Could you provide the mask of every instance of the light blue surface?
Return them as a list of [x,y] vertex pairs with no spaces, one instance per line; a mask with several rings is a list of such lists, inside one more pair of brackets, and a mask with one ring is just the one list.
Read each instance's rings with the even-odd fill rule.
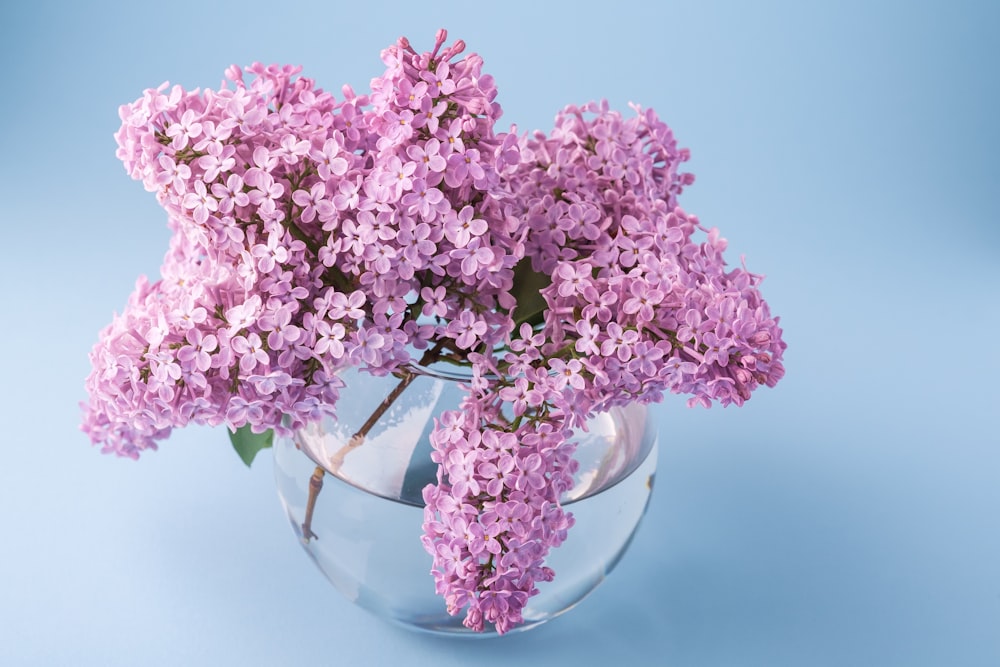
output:
[[[7,3],[0,11],[0,210],[5,254],[0,266],[3,444],[0,489],[0,665],[24,665],[545,664],[784,665],[1000,665],[1000,437],[997,430],[1000,311],[999,5],[995,3],[496,3],[170,3],[83,9],[84,3]],[[189,86],[217,86],[227,65],[254,61],[304,63],[306,74],[335,92],[344,81],[361,88],[382,69],[377,53],[401,33],[426,46],[441,25],[482,55],[498,83],[506,121],[546,130],[560,106],[604,96],[624,111],[629,100],[657,109],[692,153],[698,182],[682,196],[683,205],[728,237],[732,262],[745,253],[749,269],[768,274],[763,290],[786,328],[788,377],[774,390],[762,390],[742,409],[687,410],[679,399],[662,407],[661,457],[654,500],[634,546],[605,585],[570,614],[528,634],[485,643],[444,641],[389,628],[338,598],[300,551],[276,501],[268,455],[248,473],[219,431],[187,429],[138,463],[102,457],[77,429],[89,348],[142,271],[155,276],[167,239],[163,213],[113,157],[118,107],[166,79]]]

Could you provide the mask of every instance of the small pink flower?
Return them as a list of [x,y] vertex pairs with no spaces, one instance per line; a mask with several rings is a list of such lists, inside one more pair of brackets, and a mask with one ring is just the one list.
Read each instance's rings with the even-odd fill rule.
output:
[[166,135],[172,138],[171,146],[175,150],[182,150],[187,146],[190,139],[194,139],[201,135],[202,127],[193,109],[189,109],[184,112],[179,121],[169,124],[166,129]]
[[233,338],[230,343],[233,350],[239,357],[239,366],[242,373],[247,374],[253,371],[260,365],[266,366],[269,362],[269,358],[267,354],[263,349],[263,342],[257,333],[252,332],[244,336],[240,335]]
[[184,196],[183,203],[184,207],[191,210],[194,220],[199,224],[205,224],[211,214],[218,210],[218,203],[208,192],[205,183],[200,180],[194,182],[194,192],[190,192]]

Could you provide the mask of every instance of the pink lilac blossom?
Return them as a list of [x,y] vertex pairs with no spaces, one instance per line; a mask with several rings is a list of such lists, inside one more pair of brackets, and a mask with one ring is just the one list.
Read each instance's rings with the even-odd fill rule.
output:
[[[548,551],[562,543],[574,520],[559,504],[575,470],[571,433],[595,412],[632,401],[656,401],[666,392],[690,394],[690,404],[742,404],[759,384],[774,385],[783,374],[781,330],[758,291],[760,276],[724,265],[725,241],[677,205],[677,196],[694,178],[679,169],[688,156],[651,109],[626,119],[602,102],[564,109],[549,135],[495,131],[501,113],[492,76],[482,73],[482,59],[439,31],[432,51],[418,54],[404,37],[381,53],[386,69],[362,96],[345,86],[339,100],[290,66],[230,67],[219,90],[160,86],[120,109],[117,155],[163,206],[174,234],[157,283],[140,278],[124,310],[102,333],[91,354],[83,428],[104,451],[135,458],[184,424],[197,423],[286,432],[335,411],[343,368],[354,365],[381,376],[415,362],[414,349],[469,366],[474,374],[461,409],[441,414],[431,437],[439,480],[425,489],[424,545],[433,558],[433,577],[448,609],[477,631],[491,623],[500,634],[517,625],[538,584],[556,576],[544,563]],[[525,268],[545,282],[541,315],[527,320],[516,310],[525,293],[514,277]]]
[[555,573],[543,564],[546,554],[563,542],[574,520],[559,504],[559,495],[571,487],[576,463],[570,456],[569,433],[558,416],[539,412],[535,417],[504,426],[501,417],[502,400],[492,386],[467,397],[460,410],[445,413],[440,419],[448,421],[448,429],[437,429],[432,433],[433,459],[440,465],[440,483],[425,488],[425,548],[435,557],[433,572],[437,589],[452,615],[467,607],[465,625],[480,632],[488,621],[501,634],[523,621],[522,612],[530,596],[537,593],[537,583],[551,580]]

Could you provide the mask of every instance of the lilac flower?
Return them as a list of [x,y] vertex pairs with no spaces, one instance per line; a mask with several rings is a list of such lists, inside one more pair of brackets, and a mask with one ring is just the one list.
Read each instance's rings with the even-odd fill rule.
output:
[[266,312],[259,318],[259,324],[262,330],[269,333],[266,339],[269,350],[279,350],[297,341],[301,334],[301,329],[296,325],[292,323],[293,316],[295,309],[292,304],[285,304],[275,309]]
[[448,332],[455,338],[455,342],[458,347],[464,349],[470,349],[475,345],[479,337],[486,333],[488,328],[486,324],[474,314],[465,310],[459,316],[457,320],[453,320],[448,326]]
[[514,459],[511,455],[506,454],[493,461],[486,461],[479,464],[476,472],[486,483],[485,487],[488,494],[495,497],[500,498],[505,488],[511,486],[512,482],[508,482],[511,473],[515,467],[515,463]]
[[318,359],[323,359],[329,357],[336,358],[340,358],[344,356],[344,347],[343,340],[346,334],[346,329],[342,323],[338,322],[331,323],[325,320],[319,320],[316,324],[316,341],[313,347],[313,350]]
[[192,214],[195,221],[199,224],[206,224],[209,216],[213,213],[218,210],[218,203],[212,196],[208,194],[204,181],[199,180],[194,183],[195,191],[184,196],[183,203],[184,207],[192,210]]
[[420,216],[425,221],[432,222],[443,208],[445,203],[443,193],[436,188],[428,186],[425,179],[417,178],[412,183],[412,191],[402,197],[402,204],[407,207],[407,213]]
[[403,255],[417,263],[418,268],[423,268],[423,259],[433,256],[437,249],[436,244],[430,239],[433,232],[431,227],[426,223],[413,224],[412,220],[403,219],[399,224],[399,230],[395,239],[399,245]]
[[559,264],[556,270],[556,277],[558,281],[558,287],[557,292],[560,297],[568,297],[578,293],[582,294],[587,286],[591,284],[592,267],[586,263],[580,262],[574,263],[567,262]]
[[230,400],[225,413],[226,419],[233,427],[238,427],[247,424],[259,423],[262,419],[264,414],[264,405],[263,401],[257,400],[249,401],[240,396],[234,396]]
[[421,79],[427,83],[433,97],[436,98],[449,95],[455,92],[456,86],[455,81],[449,77],[449,65],[447,61],[442,61],[434,71],[425,70],[420,73]]
[[194,139],[201,135],[202,129],[202,124],[198,122],[196,114],[193,109],[187,109],[183,114],[179,121],[169,125],[166,129],[166,135],[172,139],[171,147],[175,150],[179,150],[183,149],[187,146],[190,139]]
[[462,137],[462,124],[460,119],[453,119],[444,133],[442,139],[442,144],[446,154],[450,155],[454,153],[460,153],[466,149]]
[[664,356],[666,352],[661,347],[647,340],[641,340],[632,349],[633,356],[629,362],[629,370],[639,375],[654,378],[656,377]]
[[367,300],[366,295],[361,290],[356,290],[348,294],[332,291],[328,292],[328,312],[330,317],[336,320],[358,320],[364,317],[365,313],[362,307],[364,306]]
[[266,244],[257,244],[252,247],[251,251],[251,255],[257,258],[257,267],[261,272],[266,273],[273,271],[276,265],[286,262],[289,258],[289,253],[286,247],[282,242],[282,238],[281,234],[272,232],[268,236]]
[[255,180],[257,187],[248,193],[250,203],[258,208],[258,214],[264,219],[280,219],[284,217],[284,212],[278,205],[284,193],[284,186],[280,183],[274,181],[270,174],[262,173]]
[[574,343],[574,350],[583,354],[597,355],[601,353],[597,344],[597,340],[600,333],[600,329],[597,325],[585,320],[578,320],[575,325],[575,329],[579,336]]
[[637,331],[630,329],[624,329],[616,322],[610,322],[607,328],[607,338],[601,343],[601,354],[606,357],[616,355],[619,360],[626,361],[631,357],[631,346],[639,340],[639,335]]
[[246,184],[252,187],[259,187],[261,183],[269,183],[273,181],[271,174],[278,166],[278,158],[272,154],[270,149],[263,145],[258,145],[253,148],[252,157],[252,166],[245,171],[243,179]]
[[182,368],[193,368],[205,373],[211,368],[212,362],[211,353],[218,348],[218,338],[212,334],[203,334],[199,328],[193,328],[188,331],[186,339],[189,344],[179,349],[177,355],[178,361],[182,363]]
[[460,275],[471,279],[476,277],[480,270],[480,268],[493,262],[495,258],[495,254],[491,248],[482,246],[478,237],[471,241],[465,247],[457,248],[451,251],[450,255],[452,259],[460,263]]
[[167,155],[163,155],[158,158],[160,171],[153,182],[157,185],[170,185],[175,192],[182,195],[186,190],[187,181],[191,178],[191,171],[189,166],[183,162],[179,163],[175,162],[174,159]]
[[230,336],[239,331],[250,327],[256,320],[261,308],[261,297],[258,295],[252,295],[244,302],[234,305],[225,312],[225,320],[229,325],[228,329]]
[[635,315],[638,322],[649,322],[655,320],[655,307],[664,300],[665,296],[661,290],[650,287],[646,281],[637,280],[630,283],[629,287],[630,297],[624,300],[622,307],[623,312],[630,315]]
[[421,313],[426,316],[445,317],[448,311],[448,307],[446,302],[447,296],[447,289],[443,286],[438,286],[434,288],[426,287],[421,289],[420,296],[425,302]]
[[379,367],[382,357],[382,349],[385,344],[385,340],[382,335],[373,329],[365,328],[361,328],[354,332],[351,337],[352,355],[357,363],[363,363],[371,367]]
[[225,146],[217,141],[209,144],[205,148],[208,154],[201,157],[197,161],[200,168],[204,170],[203,179],[206,183],[210,183],[216,180],[222,172],[227,172],[233,168],[235,164],[235,149],[231,146]]
[[[207,320],[208,314],[206,309],[197,302],[192,294],[187,296],[181,296],[176,308],[169,311],[167,319],[169,324],[177,327],[178,329],[190,331],[194,327],[202,324]],[[183,281],[177,285],[182,291],[184,287]]]
[[[784,375],[782,330],[759,292],[761,276],[724,264],[725,240],[678,206],[678,197],[694,178],[681,170],[689,156],[654,112],[636,107],[627,119],[604,102],[564,108],[550,133],[496,132],[501,111],[493,78],[482,71],[483,60],[439,31],[432,51],[418,54],[405,38],[383,51],[384,71],[361,96],[347,86],[338,101],[292,67],[255,64],[227,69],[228,85],[215,92],[161,86],[121,109],[117,155],[164,207],[173,234],[158,282],[139,281],[123,312],[106,327],[93,350],[83,428],[104,451],[134,458],[189,422],[266,430],[301,426],[333,412],[343,383],[336,373],[355,365],[380,375],[398,371],[417,349],[465,364],[472,374],[461,409],[440,414],[431,438],[440,481],[425,489],[424,546],[433,558],[435,586],[448,610],[479,631],[489,622],[501,634],[522,621],[528,599],[556,574],[544,564],[550,550],[560,545],[574,521],[559,499],[574,484],[572,429],[598,410],[631,402],[656,400],[666,391],[689,394],[691,405],[741,404],[761,385],[773,386]],[[521,277],[530,273],[541,288],[541,312],[520,312]]]
[[568,385],[575,389],[582,390],[586,388],[586,382],[582,374],[583,367],[581,361],[577,359],[572,359],[565,361],[559,358],[552,358],[549,363],[549,367],[554,374],[553,387],[556,391],[561,391]]
[[447,160],[448,169],[445,173],[445,182],[451,187],[458,187],[469,178],[476,182],[482,181],[485,177],[485,171],[479,163],[479,151],[473,148],[462,150],[453,147],[453,152],[449,156]]
[[[354,209],[358,207],[360,202],[359,191],[361,184],[361,176],[359,175],[353,180],[345,179],[340,181],[338,185],[338,192],[333,197],[333,203],[336,210],[340,211]],[[324,227],[325,232],[330,230]]]
[[483,219],[474,219],[475,209],[471,206],[464,206],[458,213],[446,217],[444,231],[446,238],[453,243],[456,248],[463,248],[468,245],[473,236],[480,236],[488,230],[488,225]]
[[273,371],[268,373],[251,375],[246,378],[246,382],[253,386],[258,395],[263,396],[270,396],[296,383],[296,382],[288,373],[281,371]]
[[429,174],[444,172],[448,162],[439,154],[440,142],[435,138],[430,138],[423,144],[413,144],[407,147],[406,152],[408,157],[412,160],[415,167],[415,175],[420,178],[425,178],[429,182],[436,184]]
[[528,405],[527,398],[530,387],[527,379],[523,377],[517,377],[511,386],[504,387],[500,389],[498,395],[504,401],[511,404],[513,413],[515,417],[519,417],[526,412]]
[[293,165],[299,162],[302,157],[308,155],[310,151],[310,141],[305,139],[297,140],[292,134],[287,134],[281,138],[279,148],[273,152],[273,156],[281,160],[286,164]]
[[229,342],[233,350],[239,357],[239,367],[241,373],[247,374],[255,370],[258,365],[268,365],[269,361],[269,356],[263,349],[263,342],[257,333],[251,332],[247,336],[237,335]]
[[301,215],[302,222],[308,223],[316,219],[317,211],[322,207],[322,203],[326,194],[326,186],[324,182],[320,181],[313,184],[308,192],[304,190],[297,190],[292,193],[292,198],[293,202],[302,208]]
[[380,184],[396,191],[399,196],[403,192],[413,189],[413,181],[412,177],[418,165],[415,161],[408,161],[404,163],[399,157],[394,155],[389,157],[383,168],[384,170],[379,179]]
[[231,213],[236,206],[243,207],[249,205],[249,197],[243,190],[244,183],[242,177],[236,173],[232,173],[227,176],[226,184],[214,183],[211,188],[213,196],[217,198],[219,212],[225,214]]
[[433,135],[437,135],[439,128],[440,118],[447,109],[447,100],[439,98],[435,103],[435,99],[428,96],[421,99],[420,114],[414,118],[414,126],[426,128],[427,131]]
[[[231,138],[232,132],[237,123],[232,119],[222,119],[218,123],[208,120],[202,122],[202,128],[201,139],[193,147],[194,151],[207,153],[217,159],[213,164],[226,164],[222,170],[226,171],[236,163],[230,156],[235,152],[232,146],[228,146],[224,142]],[[205,180],[216,180],[213,176]],[[202,168],[209,169],[203,165]]]
[[413,82],[408,79],[403,79],[400,83],[397,101],[398,104],[407,106],[411,109],[419,109],[423,100],[428,95],[428,86],[426,81]]

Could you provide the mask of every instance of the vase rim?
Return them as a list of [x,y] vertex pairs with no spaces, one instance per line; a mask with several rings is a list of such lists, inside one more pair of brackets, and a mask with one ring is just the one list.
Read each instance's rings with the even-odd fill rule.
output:
[[433,377],[439,379],[458,382],[470,382],[474,379],[471,367],[464,367],[444,361],[439,361],[429,365],[422,365],[416,360],[411,360],[402,366],[408,370],[420,376]]

